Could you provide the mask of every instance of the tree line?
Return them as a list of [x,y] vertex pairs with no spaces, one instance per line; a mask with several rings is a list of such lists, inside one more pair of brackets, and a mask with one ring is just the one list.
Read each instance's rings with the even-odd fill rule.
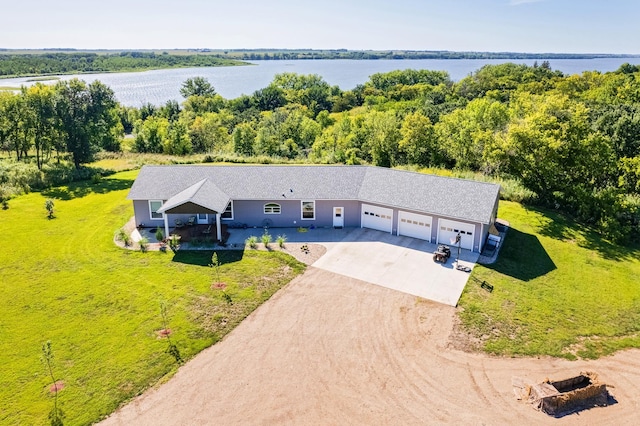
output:
[[[436,167],[479,172],[491,178],[514,178],[534,194],[532,201],[568,213],[584,223],[592,225],[610,239],[621,242],[638,240],[640,228],[640,68],[627,64],[610,73],[586,72],[581,75],[566,76],[544,63],[531,66],[513,64],[487,65],[455,84],[444,71],[406,70],[372,75],[367,82],[347,92],[330,85],[317,75],[279,74],[267,87],[234,99],[223,99],[205,78],[187,79],[181,91],[186,100],[181,104],[171,101],[159,106],[148,104],[138,108],[127,108],[109,103],[109,120],[103,119],[101,126],[91,125],[88,151],[77,152],[59,117],[53,132],[30,130],[29,139],[20,139],[37,152],[36,135],[48,134],[82,163],[97,149],[119,150],[117,135],[124,131],[134,134],[133,151],[182,155],[198,153],[262,156],[318,163],[371,164],[386,167],[403,166]],[[16,150],[15,139],[4,137],[4,149],[14,149],[17,159],[29,150]],[[5,97],[27,100],[29,90],[46,90],[42,86]],[[37,143],[58,149],[46,136]],[[62,96],[65,82],[50,89]],[[0,118],[4,115],[0,102]]]
[[115,72],[182,67],[205,67],[235,65],[240,65],[242,62],[213,55],[200,55],[196,54],[182,55],[172,55],[165,53],[125,51],[126,52],[101,54],[91,53],[70,53],[54,52],[42,54],[8,54],[0,53],[0,76],[44,75],[97,72]]
[[588,59],[614,57],[624,57],[633,58],[638,56],[634,55],[589,54],[563,53],[529,53],[507,52],[480,52],[468,51],[464,52],[450,51],[389,50],[385,51],[377,51],[369,50],[363,51],[342,49],[326,50],[304,50],[272,49],[232,49],[221,51],[208,51],[218,53],[221,57],[234,58],[246,60],[289,60],[322,59],[376,60],[383,59],[401,60],[406,59],[477,59],[523,60],[573,59]]

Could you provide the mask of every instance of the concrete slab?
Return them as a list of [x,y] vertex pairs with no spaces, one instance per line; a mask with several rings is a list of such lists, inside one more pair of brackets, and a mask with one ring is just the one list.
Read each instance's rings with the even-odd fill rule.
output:
[[[326,270],[452,306],[456,306],[469,277],[469,273],[458,270],[455,267],[456,248],[452,249],[452,258],[445,264],[433,262],[433,253],[437,246],[428,242],[408,237],[400,237],[369,229],[354,229],[346,235],[343,241],[323,243],[328,248],[327,253],[315,262],[313,266]],[[460,264],[473,269],[479,254],[461,249]]]

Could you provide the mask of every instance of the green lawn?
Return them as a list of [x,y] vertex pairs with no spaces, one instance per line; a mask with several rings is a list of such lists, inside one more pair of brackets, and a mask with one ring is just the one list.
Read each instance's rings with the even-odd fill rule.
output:
[[[620,349],[640,346],[640,249],[615,246],[601,239],[590,230],[579,226],[559,215],[543,210],[527,209],[519,204],[501,201],[499,216],[509,221],[511,226],[496,264],[476,267],[459,303],[461,321],[481,343],[482,348],[491,353],[506,355],[548,355],[573,359],[577,357],[592,358],[608,354]],[[485,280],[494,286],[494,291],[489,293],[481,288],[476,280]]]
[[[65,417],[64,425],[89,424],[112,412],[118,405],[175,370],[178,363],[166,351],[169,343],[156,334],[162,327],[160,304],[166,302],[172,337],[183,359],[187,359],[217,341],[257,306],[304,269],[303,265],[283,254],[250,251],[220,252],[221,276],[233,303],[229,305],[221,290],[210,289],[215,273],[209,266],[213,252],[143,253],[119,249],[112,242],[114,232],[133,215],[132,203],[124,198],[138,171],[117,174],[97,185],[85,183],[12,198],[9,210],[0,210],[0,358],[0,424],[45,424],[54,399],[48,393],[50,382],[40,358],[42,343],[52,341],[55,375],[67,385],[58,395]],[[47,220],[43,202],[49,197],[55,197],[55,219]]]

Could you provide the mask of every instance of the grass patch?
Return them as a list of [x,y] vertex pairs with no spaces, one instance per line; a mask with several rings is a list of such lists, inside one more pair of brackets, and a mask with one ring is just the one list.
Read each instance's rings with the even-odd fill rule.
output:
[[[580,358],[596,358],[624,348],[640,347],[640,289],[637,278],[640,274],[640,249],[616,246],[599,237],[594,231],[579,225],[558,214],[540,209],[526,208],[516,203],[502,201],[500,205],[499,216],[509,221],[511,225],[497,262],[493,265],[477,266],[459,302],[460,310],[459,315],[464,327],[480,344],[482,349],[490,353],[502,355],[547,355],[571,359]],[[491,294],[482,289],[476,280],[486,281],[495,287]]]
[[[176,357],[167,352],[168,340],[157,333],[164,328],[160,305],[165,303],[172,342],[185,360],[219,340],[261,303],[303,270],[304,266],[291,257],[278,252],[242,251],[219,252],[220,278],[226,285],[224,291],[233,303],[229,303],[220,290],[210,288],[214,278],[210,266],[213,252],[141,252],[118,249],[112,242],[114,234],[133,214],[132,203],[124,198],[137,172],[124,172],[101,180],[95,185],[85,182],[13,198],[10,210],[0,210],[3,231],[0,235],[0,313],[0,362],[3,372],[0,376],[1,424],[45,424],[54,401],[49,391],[51,380],[40,360],[42,344],[50,339],[54,356],[53,366],[57,380],[64,380],[65,387],[58,395],[58,403],[65,415],[65,424],[90,424],[109,414],[124,402],[177,369]],[[55,219],[48,219],[44,204],[48,197],[55,197]]]
[[60,77],[54,76],[40,76],[42,77],[37,77],[29,78],[25,81],[30,82],[34,82],[51,81],[55,81],[60,80]]

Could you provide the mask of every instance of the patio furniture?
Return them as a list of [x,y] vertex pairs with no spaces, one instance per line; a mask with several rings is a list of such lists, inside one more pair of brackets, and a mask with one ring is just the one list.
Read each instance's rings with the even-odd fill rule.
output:
[[185,226],[184,222],[180,219],[175,219],[175,227],[177,228],[181,228]]
[[188,218],[188,225],[190,226],[194,226],[196,223],[196,216],[192,216]]
[[206,229],[201,232],[206,235],[210,235],[211,233],[211,231],[212,225],[209,225]]

